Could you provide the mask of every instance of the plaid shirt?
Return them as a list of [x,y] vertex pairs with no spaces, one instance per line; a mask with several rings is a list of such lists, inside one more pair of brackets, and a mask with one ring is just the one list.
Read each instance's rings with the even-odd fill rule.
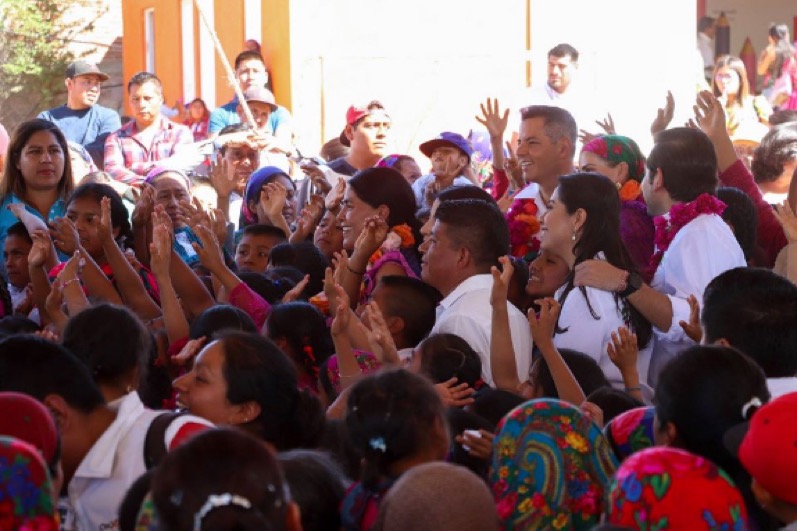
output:
[[[142,183],[157,161],[168,158],[175,154],[175,148],[181,144],[193,144],[193,134],[188,127],[173,122],[160,115],[157,125],[157,129],[153,136],[137,134],[135,120],[130,121],[106,139],[104,168],[115,180],[130,184],[137,184]],[[151,138],[151,143],[148,148],[144,143]]]

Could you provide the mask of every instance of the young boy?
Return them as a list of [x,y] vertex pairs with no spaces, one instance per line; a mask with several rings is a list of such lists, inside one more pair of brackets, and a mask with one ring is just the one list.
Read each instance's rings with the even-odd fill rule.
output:
[[432,287],[420,280],[408,277],[398,276],[385,276],[380,279],[373,293],[372,300],[377,303],[384,317],[387,326],[390,331],[402,362],[409,363],[413,350],[428,334],[434,325],[436,314],[436,308],[441,299],[439,292]]
[[285,233],[277,227],[263,224],[256,224],[245,228],[236,249],[235,262],[239,272],[252,272],[265,273],[269,262],[270,250],[279,244],[287,241]]
[[8,291],[11,297],[14,313],[20,313],[40,324],[38,309],[34,305],[32,292],[27,289],[30,283],[30,277],[28,269],[28,255],[32,246],[32,240],[22,221],[10,226],[7,232],[7,237],[4,244],[3,253],[4,262],[8,284]]

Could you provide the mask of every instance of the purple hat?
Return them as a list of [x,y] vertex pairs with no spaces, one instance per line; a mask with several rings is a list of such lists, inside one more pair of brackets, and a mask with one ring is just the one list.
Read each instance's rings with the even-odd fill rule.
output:
[[431,158],[433,152],[436,148],[445,146],[457,148],[467,156],[469,163],[473,153],[473,149],[469,141],[460,134],[451,132],[443,132],[434,139],[422,143],[419,147],[420,151],[426,156]]

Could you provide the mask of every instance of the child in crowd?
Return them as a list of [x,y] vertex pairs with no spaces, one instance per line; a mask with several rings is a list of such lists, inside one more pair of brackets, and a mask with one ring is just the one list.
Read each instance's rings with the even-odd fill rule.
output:
[[239,272],[253,272],[264,273],[268,266],[270,253],[273,248],[287,240],[286,236],[282,229],[271,225],[257,224],[245,227],[236,248],[235,261]]

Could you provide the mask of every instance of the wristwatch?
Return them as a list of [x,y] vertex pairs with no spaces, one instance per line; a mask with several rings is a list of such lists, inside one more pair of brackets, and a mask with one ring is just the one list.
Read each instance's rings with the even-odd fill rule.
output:
[[643,283],[641,276],[635,272],[631,272],[627,279],[627,284],[624,290],[619,293],[620,297],[624,298],[628,297],[640,289]]

